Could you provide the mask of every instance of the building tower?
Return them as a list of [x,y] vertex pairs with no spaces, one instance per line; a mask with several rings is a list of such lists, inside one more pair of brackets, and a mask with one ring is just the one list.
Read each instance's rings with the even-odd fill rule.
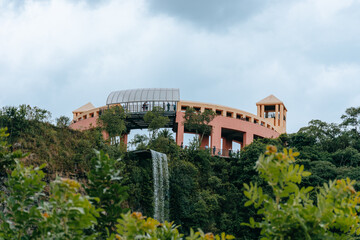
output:
[[256,103],[257,107],[257,116],[263,118],[268,122],[266,123],[272,124],[277,132],[282,133],[286,133],[286,122],[287,110],[283,102],[277,98],[273,95],[271,95],[267,97]]

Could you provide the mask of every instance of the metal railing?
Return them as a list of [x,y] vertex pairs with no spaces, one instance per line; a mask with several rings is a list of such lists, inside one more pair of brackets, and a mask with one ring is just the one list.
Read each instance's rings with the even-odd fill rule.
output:
[[[229,157],[240,157],[240,150],[234,150],[236,151],[229,149],[212,148],[206,147],[200,147],[200,149],[204,150],[209,151],[209,152],[212,156]],[[186,149],[187,149],[187,146],[183,147]]]
[[124,109],[126,111],[131,113],[132,112],[144,112],[151,111],[156,107],[157,107],[165,111],[172,111],[172,112],[176,111],[177,107],[177,102],[167,102],[151,101],[148,101],[144,102],[133,102],[121,103],[121,105]]
[[211,155],[215,156],[228,157],[233,157],[240,156],[240,151],[238,150],[235,151],[231,149],[227,149],[213,148],[208,148],[209,152],[210,150]]

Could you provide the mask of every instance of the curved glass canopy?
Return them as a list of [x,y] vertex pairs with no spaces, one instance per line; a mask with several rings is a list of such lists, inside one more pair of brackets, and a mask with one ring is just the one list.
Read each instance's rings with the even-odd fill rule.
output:
[[180,101],[180,93],[179,89],[175,88],[143,88],[141,89],[134,89],[118,91],[111,92],[108,97],[106,103],[107,105],[114,104],[118,104],[134,102],[176,102]]

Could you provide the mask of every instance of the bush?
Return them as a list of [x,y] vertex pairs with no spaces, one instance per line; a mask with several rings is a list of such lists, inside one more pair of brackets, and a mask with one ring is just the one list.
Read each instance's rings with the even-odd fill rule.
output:
[[308,197],[314,187],[298,187],[303,177],[309,176],[310,172],[304,171],[304,166],[295,164],[295,158],[299,153],[285,150],[282,152],[278,152],[275,146],[268,146],[265,155],[261,155],[256,164],[256,170],[259,174],[268,184],[272,190],[272,194],[264,194],[262,188],[254,184],[244,184],[245,189],[244,193],[248,200],[245,204],[245,206],[253,205],[263,217],[260,222],[255,222],[254,218],[250,218],[250,223],[243,224],[255,228],[260,228],[263,239],[352,239],[353,235],[360,235],[360,228],[359,219],[357,213],[360,206],[360,194],[354,190],[355,181],[349,179],[332,181],[320,188],[316,194],[317,203],[316,204]]
[[102,151],[96,151],[96,157],[93,158],[91,162],[91,169],[88,173],[88,184],[85,189],[88,195],[97,198],[92,200],[93,205],[97,208],[102,209],[98,218],[98,225],[96,226],[96,230],[105,236],[109,232],[111,233],[115,231],[116,220],[121,217],[121,214],[128,211],[122,206],[128,195],[127,192],[127,187],[123,186],[122,169],[120,159],[118,160],[112,159]]
[[6,181],[7,193],[2,193],[2,202],[4,206],[4,210],[0,215],[0,239],[92,239],[96,239],[97,233],[86,237],[85,230],[94,226],[97,222],[98,213],[95,208],[90,202],[88,197],[79,193],[80,184],[74,180],[66,179],[58,179],[50,184],[50,196],[46,201],[44,189],[47,184],[42,180],[45,175],[41,169],[45,166],[35,168],[31,166],[27,168],[17,160],[16,167]]
[[211,233],[205,233],[200,230],[198,232],[190,231],[190,235],[183,239],[183,234],[180,234],[178,230],[177,231],[177,226],[172,223],[167,222],[161,223],[154,219],[144,217],[141,213],[137,212],[124,214],[121,219],[118,220],[117,229],[117,234],[115,235],[113,234],[108,240],[120,239],[123,240],[144,239],[159,240],[165,240],[169,239],[174,240],[180,240],[184,239],[189,240],[219,240],[234,239],[234,237],[230,235],[223,233],[219,236]]

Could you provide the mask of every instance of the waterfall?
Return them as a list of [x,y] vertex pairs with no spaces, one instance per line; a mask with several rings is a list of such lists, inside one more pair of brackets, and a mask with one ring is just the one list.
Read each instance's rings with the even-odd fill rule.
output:
[[154,192],[154,218],[161,222],[168,220],[169,210],[169,179],[168,162],[166,154],[165,154],[151,150],[150,149],[152,157],[153,172]]

